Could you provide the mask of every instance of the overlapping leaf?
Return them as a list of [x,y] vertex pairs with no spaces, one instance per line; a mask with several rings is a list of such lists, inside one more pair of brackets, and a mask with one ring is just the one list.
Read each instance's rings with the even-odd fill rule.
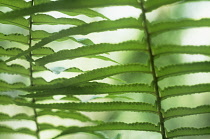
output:
[[[110,0],[103,1],[93,0],[86,1],[82,0],[76,0],[78,1],[72,0],[61,0],[59,1],[54,1],[41,4],[36,5],[28,8],[24,8],[19,10],[12,11],[0,16],[0,19],[11,18],[23,16],[29,15],[40,12],[56,11],[70,9],[75,9],[88,8],[92,8],[110,6],[119,6],[128,5],[138,7],[140,6],[136,0],[114,0],[116,1]],[[4,0],[0,0],[2,1]]]
[[152,131],[159,132],[159,127],[153,124],[149,123],[131,123],[129,124],[121,122],[110,122],[112,123],[99,124],[101,125],[93,126],[79,127],[73,126],[75,127],[71,127],[64,131],[62,133],[55,137],[56,138],[57,138],[64,135],[80,132],[98,131],[109,130],[129,130],[146,131]]
[[34,45],[34,46],[27,50],[22,53],[18,54],[17,56],[13,57],[6,61],[10,61],[15,59],[32,51],[49,43],[58,39],[72,35],[84,35],[95,32],[100,32],[104,31],[120,29],[127,28],[133,28],[140,29],[142,25],[134,18],[123,18],[118,20],[112,21],[103,21],[95,22],[88,24],[86,24],[71,28],[63,30],[50,36],[43,39],[39,42]]

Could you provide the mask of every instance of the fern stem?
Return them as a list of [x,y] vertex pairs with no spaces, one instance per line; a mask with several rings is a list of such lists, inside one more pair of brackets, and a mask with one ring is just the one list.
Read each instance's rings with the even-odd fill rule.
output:
[[[37,139],[40,139],[39,131],[40,133],[40,131],[37,118],[38,117],[37,114],[36,108],[33,108],[34,116],[34,120],[36,127],[36,135]],[[32,46],[32,23],[33,25],[32,15],[30,15],[29,20],[29,48],[33,47]],[[33,79],[33,65],[32,61],[29,61],[30,67],[29,66],[30,74],[30,86],[34,86]],[[36,104],[34,103],[36,103],[36,99],[34,97],[32,100],[32,103]],[[31,0],[31,6],[34,6],[34,0]],[[32,60],[32,52],[31,53],[30,51],[29,56]]]
[[143,25],[146,38],[145,39],[148,47],[150,62],[150,64],[152,72],[154,88],[156,93],[157,101],[156,99],[157,109],[159,114],[160,124],[162,139],[167,139],[165,130],[164,119],[162,112],[161,101],[161,96],[158,85],[158,78],[156,73],[155,66],[154,57],[151,44],[151,39],[150,34],[148,28],[146,14],[146,10],[144,6],[144,0],[141,0],[140,3],[140,4],[142,11],[142,17],[139,17],[143,19]]

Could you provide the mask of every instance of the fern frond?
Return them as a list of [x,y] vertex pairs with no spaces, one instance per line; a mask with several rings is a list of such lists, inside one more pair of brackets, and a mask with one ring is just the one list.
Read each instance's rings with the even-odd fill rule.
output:
[[[75,0],[62,0],[60,1],[54,1],[37,5],[30,7],[12,11],[7,13],[3,15],[0,15],[0,19],[5,19],[17,17],[29,15],[40,12],[56,11],[63,10],[72,9],[91,8],[101,7],[110,6],[121,6],[126,5],[137,7],[139,8],[139,5],[137,1],[135,0],[116,0],[118,1],[108,0],[104,1],[92,0],[87,1],[81,0],[73,1]],[[4,0],[0,0],[2,1]]]
[[210,133],[210,127],[199,128],[187,127],[183,127],[185,128],[180,128],[172,130],[167,133],[168,137],[171,138],[185,136],[189,136],[204,135],[209,135]]
[[94,111],[92,112],[101,111],[131,111],[148,112],[157,113],[156,107],[152,105],[152,104],[140,102],[110,102],[86,103],[73,103],[75,102],[67,103],[63,103],[45,104],[37,104],[23,103],[17,100],[16,103],[17,104],[23,106],[27,106],[35,108],[53,109],[64,109],[69,110],[86,111]]
[[59,111],[43,110],[43,111],[38,112],[38,116],[42,116],[51,115],[56,116],[60,118],[64,118],[68,119],[70,118],[76,120],[78,120],[84,122],[93,122],[93,120],[92,120],[88,117],[85,115],[78,112],[72,111],[63,111],[59,110]]
[[20,82],[11,84],[4,81],[0,80],[0,92],[12,90],[14,90],[18,88],[23,88],[27,86],[25,84]]
[[192,115],[199,114],[210,113],[210,105],[201,105],[203,106],[199,106],[194,108],[180,107],[176,108],[172,108],[168,110],[165,112],[164,113],[165,118],[166,118],[165,120],[182,116]]
[[150,74],[151,72],[148,66],[139,64],[128,64],[124,65],[119,65],[111,66],[103,68],[96,69],[89,71],[86,72],[75,77],[69,79],[65,79],[63,82],[55,84],[52,83],[56,81],[52,81],[49,83],[53,85],[39,86],[35,86],[31,87],[31,88],[39,90],[45,90],[51,88],[51,89],[54,88],[54,89],[56,88],[67,87],[67,86],[79,84],[87,82],[93,80],[101,79],[114,75],[129,72],[141,72],[145,73]]
[[55,18],[52,16],[44,14],[37,14],[33,16],[33,24],[38,25],[46,24],[53,25],[61,24],[76,25],[80,25],[85,24],[85,22],[81,20],[72,18]]
[[66,130],[67,127],[63,126],[55,126],[51,124],[45,123],[40,123],[39,126],[41,131],[54,129],[59,130]]
[[30,116],[26,115],[28,114],[23,113],[17,114],[13,116],[9,116],[9,115],[4,113],[0,113],[0,121],[4,121],[17,120],[29,120],[33,121],[34,119],[34,117]]
[[30,3],[27,2],[23,0],[11,0],[7,1],[3,0],[0,0],[0,4],[1,6],[5,6],[8,7],[12,9],[16,9],[25,8],[30,6]]
[[6,40],[20,43],[24,44],[28,44],[28,36],[25,36],[21,34],[11,34],[7,35],[2,33],[0,33],[0,40]]
[[98,12],[91,9],[85,8],[81,8],[83,9],[67,9],[64,11],[60,11],[60,12],[70,16],[87,15],[85,16],[92,17],[101,17],[101,18],[109,20],[109,18],[102,14]]
[[164,45],[166,46],[161,46],[154,48],[154,53],[156,57],[158,57],[162,55],[173,54],[200,54],[209,56],[210,54],[210,47],[208,46],[187,46],[171,45]]
[[[13,25],[20,27],[24,29],[29,29],[28,24],[29,24],[28,20],[22,17],[18,17],[20,18],[16,18],[4,20],[0,20],[0,23],[6,24]],[[0,11],[0,15],[4,13]]]
[[183,29],[195,27],[210,27],[210,19],[206,18],[198,20],[190,19],[184,19],[172,21],[158,23],[154,23],[150,24],[149,29],[150,32],[153,36],[164,32],[167,31],[181,29]]
[[[55,126],[51,124],[43,123],[44,124],[40,124],[40,130],[43,130],[41,131],[45,130],[49,130],[54,129],[63,131],[67,130],[67,127],[63,126]],[[92,131],[94,132],[89,131],[89,132],[87,130],[87,134],[88,133],[98,136],[100,139],[107,139],[107,137],[103,134],[96,132]]]
[[20,53],[24,51],[18,48],[8,48],[6,49],[0,46],[0,56],[12,57],[13,56],[18,55],[16,54]]
[[2,126],[1,124],[0,129],[1,133],[10,134],[18,134],[16,133],[21,134],[25,134],[35,136],[35,132],[27,128],[25,128],[13,129],[7,126]]
[[167,77],[175,76],[185,74],[187,74],[199,72],[209,72],[210,70],[210,62],[208,61],[204,62],[199,62],[189,63],[173,65],[170,65],[159,69],[158,72],[159,80],[163,79]]
[[0,95],[0,104],[3,105],[14,104],[13,98],[9,96],[5,95]]
[[103,21],[95,22],[78,26],[63,30],[50,36],[43,39],[32,47],[22,53],[19,54],[14,57],[10,58],[7,62],[15,59],[32,51],[49,43],[55,40],[72,35],[84,35],[95,32],[100,32],[104,31],[120,29],[127,28],[132,28],[141,29],[141,25],[142,26],[135,18],[123,18],[118,20],[112,21]]
[[135,50],[141,51],[145,51],[146,50],[145,46],[146,45],[137,41],[127,41],[129,42],[125,42],[117,44],[111,44],[105,43],[93,45],[86,46],[84,47],[80,47],[76,49],[70,50],[66,50],[60,51],[51,55],[46,56],[41,58],[35,61],[40,65],[44,65],[48,63],[61,60],[70,59],[86,56],[98,54],[109,52],[118,51]]
[[9,66],[5,64],[5,63],[0,61],[0,72],[2,73],[15,74],[19,74],[25,76],[29,77],[27,76],[29,76],[29,71],[24,67],[20,65],[14,64],[13,64]]
[[[54,89],[42,90],[38,90],[42,92],[38,92],[25,95],[25,97],[42,97],[56,95],[80,95],[97,94],[112,94],[119,93],[134,92],[138,92],[149,93],[154,95],[154,91],[152,87],[148,85],[144,84],[127,84],[123,85],[99,85],[80,87],[70,86],[62,88]],[[37,90],[36,89],[30,88],[23,88],[23,90],[32,91],[32,92]]]
[[184,86],[174,86],[166,88],[161,91],[162,99],[162,100],[167,98],[169,97],[173,97],[183,95],[193,94],[198,93],[202,93],[209,92],[210,90],[210,84],[196,84],[198,85]]
[[98,131],[109,130],[129,130],[146,131],[159,132],[159,126],[153,125],[155,124],[147,123],[131,123],[127,124],[129,123],[117,122],[109,122],[111,123],[106,123],[94,126],[78,127],[76,126],[70,127],[54,138],[54,139],[64,135],[80,132]]

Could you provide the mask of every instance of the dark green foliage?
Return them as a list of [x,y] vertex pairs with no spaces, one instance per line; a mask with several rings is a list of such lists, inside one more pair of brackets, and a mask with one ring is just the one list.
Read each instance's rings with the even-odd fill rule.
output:
[[[209,124],[201,127],[196,125],[201,120],[208,122],[209,118],[201,119],[200,115],[205,114],[209,116],[210,112],[210,103],[196,103],[192,101],[190,105],[184,104],[197,95],[209,95],[210,89],[210,82],[203,83],[201,78],[199,84],[184,84],[185,76],[200,73],[210,73],[210,63],[208,59],[202,61],[186,62],[181,62],[179,56],[189,55],[192,57],[196,54],[203,55],[209,58],[210,53],[210,49],[209,45],[182,45],[173,35],[179,37],[178,31],[182,31],[191,28],[195,28],[210,27],[210,18],[205,18],[197,20],[192,18],[185,18],[150,21],[149,14],[158,10],[162,10],[164,6],[179,5],[186,3],[198,2],[207,0],[98,0],[59,0],[55,1],[47,0],[32,0],[28,2],[24,0],[0,0],[0,6],[11,9],[8,13],[0,12],[0,20],[1,26],[13,27],[18,28],[19,33],[5,33],[4,29],[0,34],[0,39],[1,43],[0,50],[0,107],[9,107],[11,113],[7,112],[5,109],[0,112],[0,122],[32,122],[36,126],[32,129],[23,124],[21,128],[13,128],[13,126],[5,124],[0,124],[0,134],[9,134],[11,135],[22,134],[30,135],[39,139],[43,138],[41,132],[58,129],[59,133],[54,134],[49,138],[59,138],[76,133],[83,132],[79,134],[87,133],[103,139],[111,138],[119,139],[124,136],[119,133],[115,135],[108,133],[120,130],[147,131],[158,134],[164,139],[187,136],[204,135],[210,135]],[[118,30],[137,30],[141,37],[121,41],[114,43],[108,42],[102,43],[98,43],[90,37],[93,33],[114,32]],[[104,8],[113,6],[129,6],[141,11],[138,18],[130,17],[126,17],[114,20],[110,19],[95,8]],[[185,120],[179,119],[188,116],[197,116],[198,119],[192,120],[195,126],[180,124],[182,126],[170,128],[166,125],[172,121],[187,123]],[[127,53],[131,52],[129,60],[121,62],[110,56],[113,53],[124,53],[125,51],[126,55],[120,55],[121,59],[126,59]],[[125,112],[133,112],[138,113],[138,119],[132,115],[127,115],[126,119],[120,118]],[[57,18],[47,12],[55,11],[61,14],[65,14],[65,17]],[[68,25],[65,29],[54,31],[55,25]],[[105,66],[103,65],[97,66],[97,60],[112,63]],[[59,124],[59,120],[67,121],[72,120],[69,124]],[[46,25],[51,27],[52,31],[44,28],[34,29]],[[95,117],[99,112],[103,112],[104,117]],[[90,69],[83,69],[84,64],[93,67]],[[96,62],[91,63],[83,59],[94,59]],[[78,125],[74,125],[73,120],[82,123]],[[117,40],[118,36],[112,35],[110,36]],[[84,61],[80,66],[76,60],[80,61]],[[146,119],[148,122],[138,122]],[[65,41],[67,46],[62,46]],[[66,63],[61,66],[60,62]],[[134,120],[128,123],[127,120]],[[111,80],[108,84],[106,80]],[[11,114],[14,110],[16,114]],[[135,60],[131,59],[135,56]],[[156,39],[161,36],[162,38]]]

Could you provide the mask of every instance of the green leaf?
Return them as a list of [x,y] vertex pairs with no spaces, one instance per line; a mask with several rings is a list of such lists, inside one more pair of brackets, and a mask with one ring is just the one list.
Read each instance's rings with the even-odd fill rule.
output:
[[15,134],[20,133],[18,134],[22,133],[20,134],[26,134],[30,135],[35,136],[35,131],[33,131],[27,128],[25,128],[13,129],[7,126],[0,126],[0,129],[1,133],[13,134],[17,133]]
[[166,119],[164,120],[167,120],[171,118],[174,118],[182,116],[192,115],[199,114],[210,113],[210,105],[203,105],[201,106],[200,106],[193,108],[184,107],[172,108],[168,110],[165,113],[164,111],[164,116]]
[[87,15],[85,16],[92,17],[100,17],[106,19],[110,20],[108,19],[110,18],[108,18],[102,14],[98,12],[91,9],[85,8],[81,9],[68,9],[64,11],[59,11],[70,16]]
[[3,105],[14,104],[13,98],[9,96],[5,95],[0,95],[0,104]]
[[[76,0],[61,0],[59,1],[54,1],[37,5],[27,8],[19,9],[21,10],[16,10],[12,11],[0,16],[0,19],[5,19],[17,17],[29,15],[39,12],[57,11],[62,10],[75,9],[88,8],[92,8],[110,6],[124,6],[122,5],[128,6],[126,5],[138,7],[140,6],[136,0],[114,0],[116,1],[110,0],[103,1],[93,0],[87,0],[89,1],[80,0],[74,1]],[[5,0],[0,0],[3,1]]]
[[189,63],[173,65],[170,65],[159,69],[157,73],[158,75],[159,80],[163,79],[168,77],[175,76],[183,74],[197,73],[200,72],[209,72],[210,70],[210,62],[208,61],[204,62],[199,62]]
[[77,103],[73,102],[69,103],[60,103],[44,104],[40,104],[24,103],[20,101],[18,101],[17,99],[16,104],[22,106],[27,106],[35,108],[55,109],[64,109],[69,110],[86,111],[133,111],[148,112],[157,113],[155,106],[152,105],[147,103],[137,102],[107,102],[83,103]]
[[62,118],[71,119],[69,118],[77,120],[84,122],[90,122],[94,121],[92,120],[88,117],[85,115],[75,111],[60,111],[60,110],[58,111],[45,110],[38,112],[38,116],[52,115],[55,116]]
[[10,84],[4,81],[0,80],[0,92],[5,91],[13,90],[17,88],[22,88],[26,87],[26,85],[22,83],[19,82],[17,83]]
[[25,36],[21,34],[16,34],[18,33],[14,34],[10,34],[8,35],[1,33],[0,34],[0,40],[3,41],[8,40],[9,41],[16,42],[24,44],[28,44],[28,36]]
[[39,123],[39,127],[41,131],[46,130],[56,129],[57,130],[64,130],[68,127],[62,126],[55,126],[51,124],[45,123],[41,123],[40,125]]
[[32,55],[35,56],[42,56],[49,55],[54,53],[54,50],[52,48],[46,47],[42,47],[40,48],[39,48],[33,51]]
[[9,65],[9,66],[5,64],[5,63],[0,61],[0,72],[2,73],[15,74],[19,74],[25,76],[29,77],[28,76],[30,75],[28,70],[24,67],[20,65],[15,64]]
[[166,88],[163,90],[161,92],[162,99],[167,99],[165,98],[171,97],[183,95],[193,94],[197,93],[201,93],[210,92],[210,84],[196,84],[198,85],[184,86],[174,86]]
[[52,16],[44,14],[37,14],[32,17],[33,19],[33,24],[38,25],[46,24],[53,25],[63,24],[74,25],[80,25],[85,24],[85,22],[81,20],[73,18],[55,18]]
[[185,128],[180,128],[172,130],[166,134],[169,136],[167,137],[171,138],[185,136],[190,136],[205,135],[209,135],[210,133],[210,127],[197,128],[189,127],[183,127]]
[[22,52],[24,51],[18,48],[8,48],[6,49],[1,46],[0,47],[0,56],[5,56],[9,57],[14,56]]
[[168,31],[172,30],[183,29],[195,27],[210,27],[210,19],[206,18],[198,20],[192,19],[184,19],[172,21],[171,20],[167,22],[153,23],[149,25],[149,30],[151,35],[155,35]]
[[149,123],[129,123],[129,124],[121,122],[109,122],[111,123],[106,123],[94,126],[77,127],[77,126],[70,127],[54,138],[54,139],[64,135],[80,132],[85,132],[96,131],[113,130],[132,130],[141,131],[145,131],[160,132],[159,129],[159,127],[153,124]]
[[208,46],[189,46],[191,45],[187,46],[171,45],[164,45],[166,46],[161,46],[154,48],[154,53],[156,57],[163,55],[172,54],[180,54],[178,53],[185,54],[200,54],[209,56],[210,54],[210,47]]
[[72,85],[74,85],[84,83],[93,80],[102,79],[107,77],[110,76],[122,73],[132,72],[136,72],[151,73],[150,68],[147,66],[139,64],[128,64],[124,65],[120,65],[110,66],[108,67],[91,70],[72,78],[64,80],[63,82],[56,84],[51,83],[56,81],[53,81],[49,83],[54,85],[36,86],[31,87],[34,89],[41,90],[45,90],[50,88],[52,89],[66,87]]
[[140,93],[138,92],[149,93],[154,94],[154,91],[152,87],[148,85],[144,84],[127,84],[123,85],[97,85],[81,87],[71,86],[66,87],[62,88],[54,89],[50,89],[50,88],[46,90],[38,90],[28,87],[30,88],[23,88],[23,90],[32,91],[40,91],[42,92],[37,92],[34,94],[35,93],[25,95],[25,97],[42,97],[56,95],[79,95],[98,94],[113,94],[120,93],[133,92]]
[[72,27],[68,29],[63,30],[50,36],[43,39],[39,42],[34,45],[34,46],[27,50],[22,53],[19,54],[14,57],[10,58],[7,62],[15,59],[32,51],[49,43],[56,40],[72,35],[84,35],[95,32],[100,32],[104,31],[120,29],[127,28],[132,28],[141,29],[142,26],[140,22],[134,18],[123,18],[118,20],[112,21],[102,21],[94,22],[87,24],[81,25],[76,27]]
[[[14,25],[25,29],[29,29],[29,21],[26,19],[22,17],[18,17],[20,18],[16,18],[10,19],[0,20],[0,23],[5,24]],[[0,15],[4,13],[0,11]]]
[[84,56],[87,58],[94,58],[106,61],[109,61],[114,63],[119,64],[118,62],[112,59],[105,56],[99,55],[94,55],[96,56],[92,55],[94,56]]
[[6,121],[11,120],[34,120],[34,117],[30,116],[26,115],[28,114],[23,113],[17,114],[13,116],[9,116],[9,115],[4,113],[0,113],[0,121],[4,121],[8,120]]
[[0,5],[2,6],[6,6],[12,9],[16,9],[29,7],[30,5],[31,4],[23,0],[0,0]]
[[127,41],[129,42],[125,42],[117,44],[112,44],[104,43],[100,44],[92,45],[81,47],[75,49],[69,50],[63,50],[58,52],[51,55],[46,56],[41,58],[35,61],[40,65],[44,65],[48,63],[57,61],[62,60],[71,59],[86,56],[98,54],[109,52],[118,51],[134,50],[143,51],[141,50],[145,51],[146,50],[145,46],[146,45],[137,41]]

